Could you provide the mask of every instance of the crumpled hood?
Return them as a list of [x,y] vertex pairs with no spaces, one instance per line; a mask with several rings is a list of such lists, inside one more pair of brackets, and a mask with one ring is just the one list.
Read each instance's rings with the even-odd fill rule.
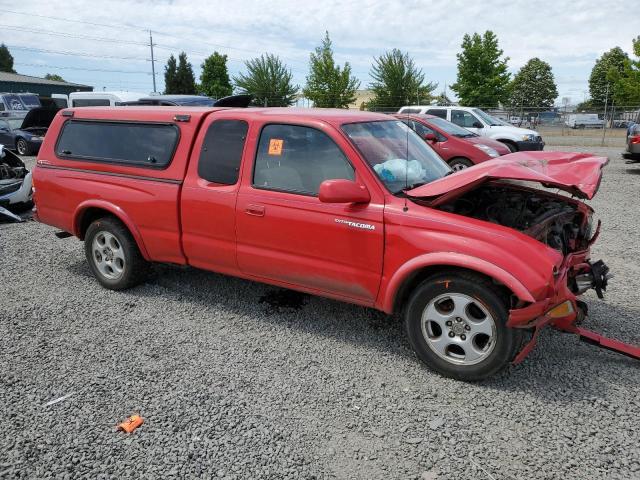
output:
[[591,199],[597,191],[602,177],[602,168],[610,161],[605,157],[599,157],[586,153],[554,152],[534,151],[536,152],[518,152],[487,161],[424,185],[407,191],[407,195],[411,197],[431,198],[443,196],[450,198],[457,191],[462,193],[490,180],[506,179],[537,182],[546,187],[555,187],[570,193],[575,196],[582,199]]

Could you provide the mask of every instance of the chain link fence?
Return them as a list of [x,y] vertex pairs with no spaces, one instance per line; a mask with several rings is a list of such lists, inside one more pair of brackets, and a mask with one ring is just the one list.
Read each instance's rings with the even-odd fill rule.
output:
[[[504,109],[498,109],[494,107],[478,107],[504,122],[514,126],[538,131],[548,146],[593,146],[616,147],[624,148],[626,144],[627,129],[633,122],[640,123],[640,105],[626,106],[618,106],[614,105],[595,109],[577,111],[570,106],[549,108],[545,107],[535,107]],[[398,108],[377,107],[370,110],[389,114],[398,112]]]

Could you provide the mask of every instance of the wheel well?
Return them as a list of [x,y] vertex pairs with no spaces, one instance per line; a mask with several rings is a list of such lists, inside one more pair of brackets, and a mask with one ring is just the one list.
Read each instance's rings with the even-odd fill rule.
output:
[[[393,312],[400,313],[403,309],[412,291],[425,280],[432,276],[443,274],[465,274],[480,277],[491,282],[497,286],[502,290],[504,295],[508,298],[513,299],[515,295],[510,289],[500,282],[485,274],[474,270],[461,267],[442,265],[432,265],[413,272],[403,283],[396,294],[394,301]],[[512,299],[510,303],[514,303]]]
[[514,141],[506,139],[499,139],[497,140],[505,144],[512,145],[516,150],[516,151],[518,150],[517,145]]
[[100,218],[111,217],[118,218],[107,210],[101,208],[95,207],[90,207],[83,211],[77,223],[78,227],[78,236],[82,241],[89,226],[94,221]]

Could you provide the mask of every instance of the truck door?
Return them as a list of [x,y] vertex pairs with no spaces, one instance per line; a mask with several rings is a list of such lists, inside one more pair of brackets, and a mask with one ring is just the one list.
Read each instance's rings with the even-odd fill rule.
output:
[[471,113],[467,111],[453,109],[455,110],[451,110],[451,122],[470,131],[479,135],[484,135],[484,126],[482,122],[475,116]]
[[[264,126],[256,139],[257,145],[253,170],[247,164],[238,196],[237,209],[237,255],[239,267],[243,273],[282,284],[302,287],[315,292],[371,305],[376,297],[381,277],[383,253],[383,194],[365,183],[343,149],[348,146],[351,155],[356,155],[343,138],[332,137],[321,129],[303,125],[269,124]],[[367,204],[331,204],[319,202],[318,191],[320,183],[328,179],[349,179],[366,185],[373,199]],[[335,140],[343,144],[342,149]]]
[[230,274],[237,273],[235,226],[236,221],[235,210],[236,198],[239,185],[241,162],[248,130],[248,123],[244,120],[217,112],[206,119],[197,138],[182,190],[181,203],[182,235],[184,252],[189,264],[198,267]]

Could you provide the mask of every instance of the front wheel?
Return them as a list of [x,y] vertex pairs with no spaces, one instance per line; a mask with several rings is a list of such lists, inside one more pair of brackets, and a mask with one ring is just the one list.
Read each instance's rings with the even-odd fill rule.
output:
[[90,267],[94,275],[103,287],[114,290],[120,290],[132,287],[142,282],[147,276],[150,265],[143,257],[133,237],[124,224],[112,217],[105,217],[94,221],[88,228],[85,237],[85,254]]
[[458,157],[452,159],[448,162],[453,171],[459,171],[470,167],[474,165],[472,161],[466,158]]
[[508,315],[506,300],[500,291],[491,282],[480,276],[461,274],[447,274],[431,277],[418,286],[410,297],[405,313],[405,325],[410,344],[420,359],[431,369],[447,377],[468,381],[482,380],[506,368],[517,353],[522,341],[522,331],[506,327]]
[[514,153],[518,151],[518,149],[517,147],[514,143],[506,141],[501,142],[510,150],[510,153]]
[[16,142],[16,149],[18,153],[19,154],[24,156],[29,155],[30,152],[28,144],[25,139],[21,138],[18,138]]

